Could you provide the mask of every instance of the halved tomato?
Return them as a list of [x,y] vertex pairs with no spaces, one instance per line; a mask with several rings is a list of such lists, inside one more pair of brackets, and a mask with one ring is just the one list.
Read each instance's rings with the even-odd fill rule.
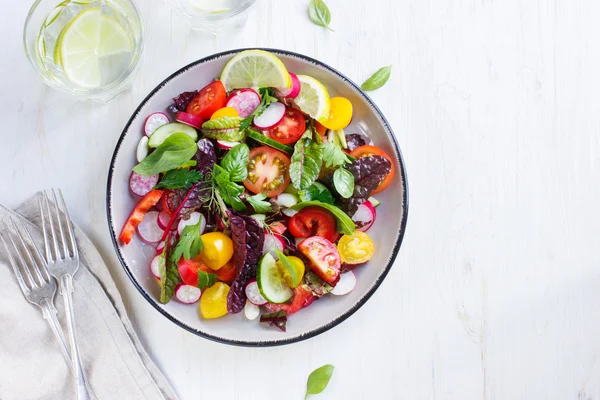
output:
[[324,139],[327,132],[328,128],[327,128],[317,121],[315,119],[314,124],[315,129],[320,136]]
[[306,130],[306,124],[304,116],[300,111],[287,106],[284,116],[280,122],[267,130],[267,135],[278,142],[284,144],[291,144],[296,142]]
[[294,289],[294,296],[291,300],[291,304],[278,304],[268,303],[264,306],[272,312],[277,312],[282,310],[288,315],[292,314],[310,305],[316,298],[311,291],[306,289],[301,285],[300,285]]
[[198,270],[201,270],[207,273],[212,273],[216,274],[219,280],[227,283],[231,283],[235,277],[235,267],[232,259],[219,270],[212,270],[201,261],[199,257],[194,258],[196,259],[186,260],[182,258],[178,264],[178,270],[183,282],[188,285],[196,287],[198,286]]
[[336,220],[334,215],[329,211],[324,208],[317,206],[309,206],[301,210],[292,217],[289,222],[288,225],[290,232],[294,237],[301,238],[305,238],[313,236],[317,236],[322,237],[332,242],[336,239]]
[[328,240],[318,236],[314,236],[304,240],[298,244],[298,250],[309,260],[310,268],[322,279],[329,283],[333,283],[337,281],[339,277],[341,267],[340,256],[335,246]]
[[395,172],[394,164],[392,159],[389,155],[379,148],[375,146],[368,145],[364,145],[356,148],[350,152],[350,155],[358,159],[359,158],[373,155],[377,155],[382,156],[389,160],[391,164],[391,168],[390,173],[386,176],[375,190],[370,194],[376,194],[381,192],[387,188],[391,183],[393,179]]
[[209,120],[214,113],[220,109],[226,106],[227,98],[226,90],[221,81],[217,80],[204,87],[200,91],[191,101],[186,108],[186,112],[196,116],[204,120]]
[[248,190],[256,194],[261,193],[266,193],[267,197],[273,197],[281,194],[290,183],[289,170],[290,162],[290,158],[284,153],[267,146],[263,146],[252,149],[249,154],[248,171],[248,177],[243,183]]

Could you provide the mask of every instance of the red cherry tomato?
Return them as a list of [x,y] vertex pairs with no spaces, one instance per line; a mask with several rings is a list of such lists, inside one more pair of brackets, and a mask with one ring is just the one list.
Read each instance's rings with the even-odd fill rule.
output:
[[334,216],[330,211],[318,206],[309,206],[301,210],[291,218],[288,225],[290,232],[294,237],[301,238],[305,238],[313,236],[318,236],[326,239],[332,242],[336,239],[336,221]]
[[186,260],[182,258],[178,264],[178,270],[183,282],[188,285],[198,287],[198,270],[201,270],[207,273],[214,273],[220,281],[228,283],[234,280],[235,274],[235,267],[232,259],[230,261],[218,270],[212,270],[201,261],[199,257],[194,258],[196,259]]
[[340,256],[335,246],[329,241],[321,237],[315,236],[304,240],[298,244],[298,250],[308,259],[311,270],[317,274],[322,279],[329,283],[333,283],[337,281],[339,277],[341,267]]
[[281,222],[274,222],[269,225],[271,231],[276,234],[283,235],[287,229],[287,228],[285,224]]
[[306,130],[306,123],[303,114],[298,110],[288,107],[285,112],[283,119],[276,125],[267,130],[267,135],[278,142],[284,144],[291,144],[296,142]]
[[213,114],[220,109],[226,106],[227,98],[226,90],[221,82],[217,80],[202,88],[198,94],[194,97],[186,108],[186,112],[196,116],[206,121],[210,119]]
[[278,195],[283,192],[290,182],[289,172],[290,158],[284,153],[267,146],[262,146],[257,148],[252,149],[249,154],[248,173],[247,179],[243,182],[245,187],[250,191],[254,193],[266,193],[268,197],[273,197]]
[[162,197],[161,196],[160,204],[163,211],[164,211],[171,216],[172,212],[169,207],[168,202],[168,196],[170,191],[169,190],[165,190],[165,191]]
[[328,129],[320,123],[319,122],[315,120],[314,123],[314,125],[315,129],[320,136],[324,139]]
[[368,156],[373,155],[377,155],[382,156],[389,160],[391,164],[391,168],[390,172],[382,181],[379,185],[371,194],[376,194],[381,192],[387,188],[391,183],[393,179],[395,172],[394,164],[392,159],[389,155],[379,148],[374,146],[368,145],[364,145],[356,148],[350,152],[350,155],[358,159],[359,158]]
[[301,285],[300,285],[294,289],[294,296],[292,299],[290,304],[278,304],[268,303],[264,306],[272,312],[277,312],[282,310],[288,315],[292,314],[296,312],[305,307],[309,306],[316,298],[311,291],[306,289]]

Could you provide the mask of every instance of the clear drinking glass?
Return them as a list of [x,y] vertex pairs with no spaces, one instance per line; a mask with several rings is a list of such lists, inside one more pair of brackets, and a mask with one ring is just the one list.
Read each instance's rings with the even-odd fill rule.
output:
[[171,5],[180,16],[195,30],[216,35],[216,34],[227,31],[233,31],[242,28],[247,21],[251,6],[255,3],[256,0],[165,0],[167,4]]
[[26,54],[37,73],[51,87],[92,100],[108,101],[118,94],[131,88],[131,75],[138,65],[143,47],[143,28],[139,13],[134,3],[129,0],[37,0],[30,10],[25,23],[23,37]]

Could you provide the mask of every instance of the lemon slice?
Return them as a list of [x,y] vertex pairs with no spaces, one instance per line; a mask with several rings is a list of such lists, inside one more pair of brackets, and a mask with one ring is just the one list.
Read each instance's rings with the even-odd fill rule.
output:
[[310,76],[302,75],[297,75],[301,85],[301,88],[299,93],[295,100],[296,105],[304,112],[320,122],[327,119],[329,113],[330,103],[330,98],[327,89],[318,81]]
[[114,19],[102,14],[100,8],[91,8],[82,12],[66,25],[60,34],[57,43],[59,53],[54,55],[55,61],[59,61],[68,79],[75,84],[84,88],[98,88],[104,83],[102,78],[108,75],[113,76],[121,73],[114,67],[126,67],[126,63],[129,59],[132,48],[132,44],[125,31]]
[[286,88],[291,86],[291,79],[285,65],[274,55],[268,52],[259,50],[247,50],[237,54],[228,62],[223,70],[220,78],[223,84],[228,91],[239,88],[246,88],[250,87],[256,89],[261,87]]

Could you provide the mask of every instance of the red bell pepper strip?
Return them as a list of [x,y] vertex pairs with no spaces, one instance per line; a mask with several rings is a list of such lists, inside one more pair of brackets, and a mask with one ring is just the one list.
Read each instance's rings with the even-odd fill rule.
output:
[[143,197],[134,208],[124,225],[121,233],[119,237],[126,244],[130,243],[135,233],[136,228],[142,221],[144,217],[151,207],[155,206],[160,200],[163,194],[163,190],[152,190]]

